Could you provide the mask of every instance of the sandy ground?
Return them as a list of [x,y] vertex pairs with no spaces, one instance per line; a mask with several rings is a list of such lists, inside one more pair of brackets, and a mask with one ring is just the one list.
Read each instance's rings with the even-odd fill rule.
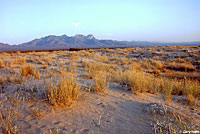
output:
[[152,129],[149,122],[149,115],[144,111],[145,103],[148,103],[144,99],[140,99],[140,97],[135,97],[130,94],[130,92],[124,92],[121,86],[117,84],[113,84],[107,95],[105,96],[88,92],[89,93],[83,93],[78,101],[74,103],[71,108],[59,109],[52,109],[46,110],[45,114],[41,117],[31,118],[29,114],[25,116],[19,121],[20,127],[20,133],[28,133],[32,134],[41,133],[50,133],[51,130],[54,133],[58,132],[61,133],[73,133],[77,134],[82,133],[128,133],[132,134],[133,133],[139,134],[144,133],[144,134],[148,133],[152,133]]
[[[148,113],[146,109],[148,105],[153,103],[167,105],[160,95],[150,94],[148,93],[144,94],[134,95],[129,91],[124,91],[124,89],[121,85],[117,84],[110,84],[110,88],[106,96],[99,94],[95,94],[91,92],[81,91],[80,97],[70,108],[58,109],[51,108],[47,103],[42,102],[34,101],[24,104],[22,103],[18,105],[18,121],[17,119],[18,132],[21,134],[42,134],[57,133],[66,134],[70,133],[77,134],[103,134],[107,133],[112,134],[149,134],[154,133],[152,128],[153,116]],[[175,111],[179,111],[179,115],[188,115],[183,112],[189,113],[191,118],[194,117],[198,121],[200,120],[200,116],[198,113],[200,107],[196,106],[192,111],[197,111],[192,113],[190,107],[177,105],[173,103],[167,106]],[[41,117],[31,116],[29,109],[36,106],[41,108]]]

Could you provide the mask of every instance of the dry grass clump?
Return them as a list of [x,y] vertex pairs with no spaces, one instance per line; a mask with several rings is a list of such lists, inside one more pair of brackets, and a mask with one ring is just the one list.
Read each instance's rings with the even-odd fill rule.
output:
[[151,59],[150,61],[153,66],[156,67],[156,68],[161,70],[163,67],[163,63],[162,62],[157,60],[153,60]]
[[151,83],[150,84],[150,79],[153,79],[150,76],[145,73],[141,71],[131,70],[127,70],[123,72],[120,70],[119,70],[116,75],[116,80],[122,84],[123,85],[127,85],[133,92],[134,93],[140,92],[144,92],[150,89],[147,87],[149,87]]
[[85,60],[83,62],[82,60],[83,67],[87,69],[86,70],[89,74],[90,76],[89,77],[93,78],[95,73],[99,72],[102,68],[101,67],[100,65],[93,61]]
[[69,78],[65,77],[60,77],[58,81],[59,82],[53,83],[54,82],[49,83],[46,89],[46,96],[48,100],[49,103],[56,107],[68,107],[72,105],[73,101],[77,99],[79,95],[79,88],[80,88],[77,82],[74,82],[73,77]]
[[99,72],[99,73],[95,75],[94,80],[93,87],[93,91],[96,93],[103,93],[105,96],[107,93],[108,87],[108,83],[106,74],[102,72]]
[[94,58],[97,60],[106,62],[104,61],[108,61],[108,58],[106,54],[102,54],[98,53],[94,55]]
[[40,80],[40,73],[38,69],[34,66],[30,64],[23,66],[20,71],[21,76],[35,76],[36,79]]
[[24,57],[16,57],[14,61],[15,65],[16,64],[24,65],[26,61],[26,58]]
[[186,63],[179,63],[171,62],[173,63],[168,63],[166,66],[167,69],[177,70],[178,71],[187,71],[185,72],[190,71],[195,71],[196,69],[192,64]]
[[2,60],[0,60],[0,68],[3,68],[5,66]]
[[94,75],[101,71],[107,73],[113,73],[114,70],[118,70],[118,66],[113,64],[109,64],[98,62],[87,60],[83,60],[85,61],[82,61],[83,66],[86,70],[88,73],[90,79],[94,79],[92,78],[96,76]]
[[199,98],[200,100],[200,85],[198,81],[193,81],[185,79],[185,80],[182,81],[182,87],[183,93],[186,97],[187,95],[188,101],[189,103],[193,103],[194,99],[195,98]]
[[33,66],[29,64],[27,65],[26,65],[22,67],[20,72],[21,76],[34,76],[35,74],[35,70],[37,69]]
[[141,67],[148,70],[161,70],[163,67],[163,65],[161,61],[150,59],[145,59],[142,61],[140,61]]

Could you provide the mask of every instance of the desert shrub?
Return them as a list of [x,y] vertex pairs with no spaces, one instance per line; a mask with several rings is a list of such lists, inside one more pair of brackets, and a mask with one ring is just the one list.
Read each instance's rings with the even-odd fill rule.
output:
[[77,82],[74,82],[73,77],[69,78],[61,76],[60,76],[59,80],[55,83],[51,82],[49,83],[46,89],[46,95],[48,102],[52,105],[56,107],[68,107],[72,105],[73,101],[77,99],[79,94],[79,88],[80,88]]
[[29,64],[27,65],[26,65],[22,67],[20,72],[21,76],[34,76],[35,74],[35,70],[37,69],[33,66]]
[[107,93],[108,87],[108,83],[106,74],[102,72],[100,72],[96,74],[94,78],[93,89],[94,92],[97,93],[103,93],[105,96]]

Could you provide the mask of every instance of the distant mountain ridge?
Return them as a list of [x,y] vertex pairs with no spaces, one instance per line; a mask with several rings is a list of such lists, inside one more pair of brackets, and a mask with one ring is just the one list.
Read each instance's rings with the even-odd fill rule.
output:
[[93,48],[112,47],[122,47],[141,46],[148,46],[157,45],[155,46],[162,45],[200,45],[200,41],[194,42],[186,42],[180,43],[182,42],[176,43],[165,43],[157,42],[137,41],[126,41],[106,40],[101,40],[97,39],[91,34],[90,34],[86,36],[79,34],[78,34],[74,36],[61,35],[63,36],[48,35],[50,36],[43,37],[39,39],[35,39],[29,42],[24,43],[17,45],[7,45],[9,44],[0,43],[0,51],[13,50],[32,50],[51,49],[58,49],[77,48]]
[[122,46],[127,44],[124,43],[119,41],[107,40],[100,40],[96,39],[93,35],[90,34],[86,36],[79,34],[76,35],[71,37],[66,35],[58,36],[52,35],[44,37],[40,39],[36,39],[32,41],[25,43],[19,45],[19,47],[54,47],[61,48],[80,47],[86,48],[89,47],[105,47],[109,46],[112,47],[117,45]]

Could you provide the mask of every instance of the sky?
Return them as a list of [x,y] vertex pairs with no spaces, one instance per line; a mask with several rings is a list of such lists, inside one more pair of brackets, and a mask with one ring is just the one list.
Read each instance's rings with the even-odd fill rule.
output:
[[19,0],[0,0],[0,43],[18,44],[30,41],[36,38],[39,38],[50,35],[61,35],[65,34],[69,36],[73,36],[76,34],[84,34],[82,35],[93,34],[98,39],[107,39],[133,41],[131,40],[140,41],[151,41],[174,42],[200,41],[200,0],[97,0],[99,1],[91,0]]

